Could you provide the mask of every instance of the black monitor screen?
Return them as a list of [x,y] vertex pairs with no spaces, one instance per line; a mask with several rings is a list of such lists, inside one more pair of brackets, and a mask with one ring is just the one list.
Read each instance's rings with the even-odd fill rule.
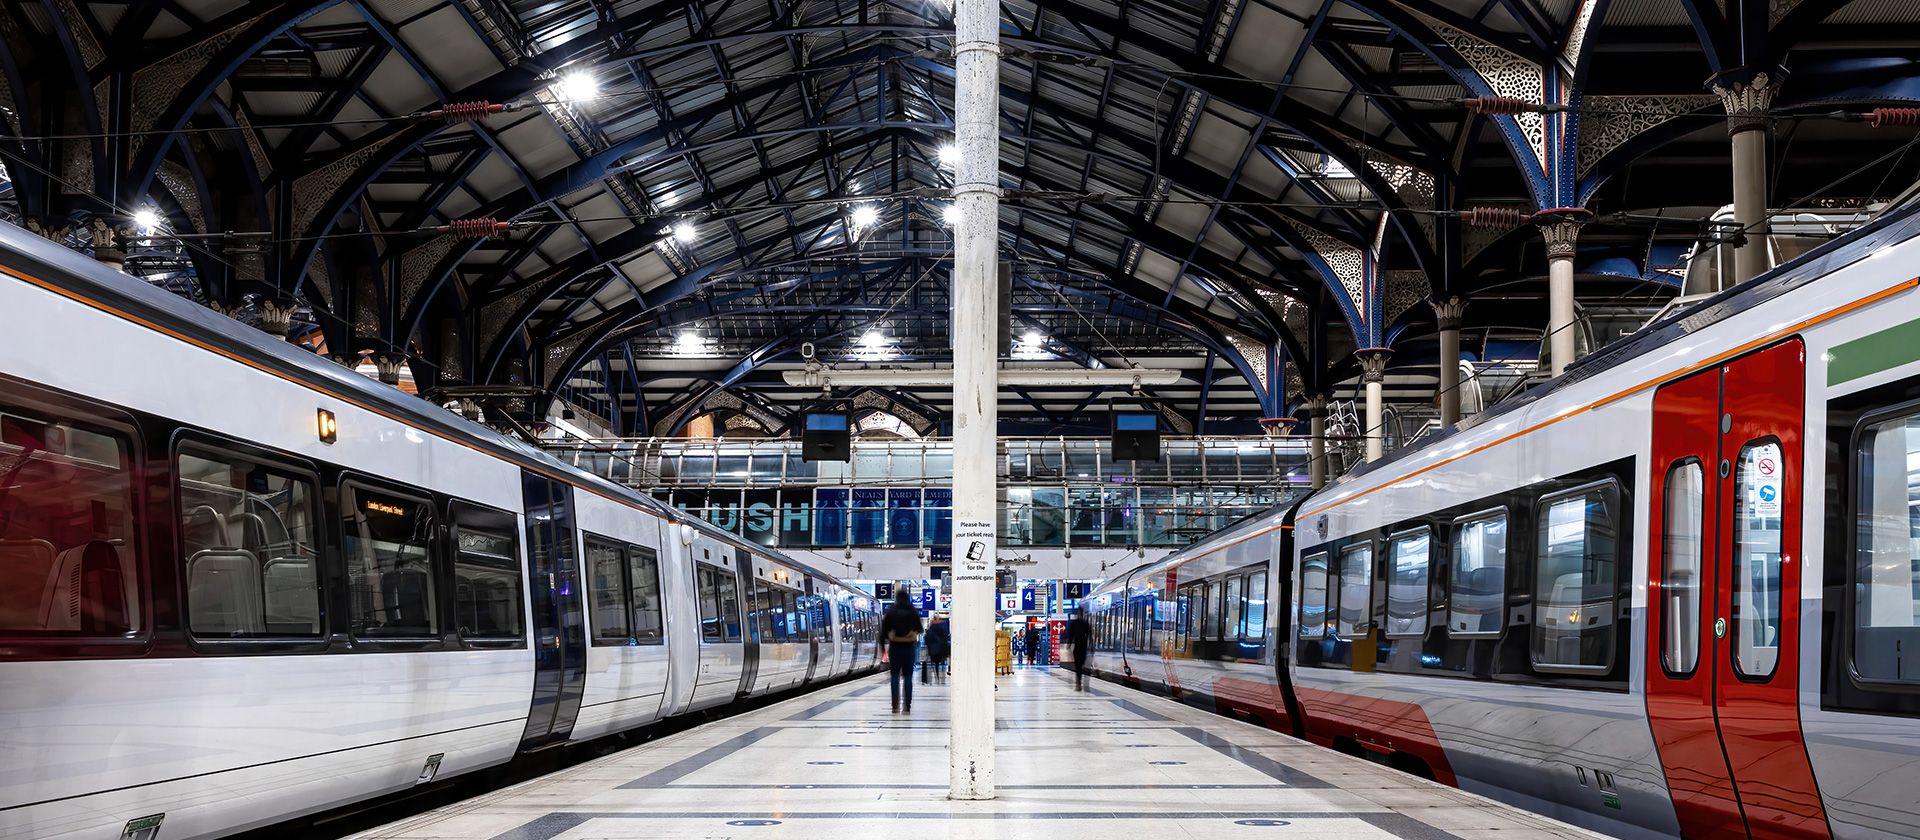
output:
[[811,413],[806,416],[806,430],[811,431],[844,432],[848,430],[847,415],[842,413]]
[[1116,431],[1129,432],[1151,432],[1157,429],[1157,415],[1149,413],[1121,413],[1115,416],[1114,427]]

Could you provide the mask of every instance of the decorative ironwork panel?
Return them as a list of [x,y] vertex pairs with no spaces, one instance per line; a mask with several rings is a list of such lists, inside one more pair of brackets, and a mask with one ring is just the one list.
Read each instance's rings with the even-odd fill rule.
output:
[[1608,154],[1648,131],[1683,115],[1711,106],[1720,100],[1714,95],[1623,96],[1585,96],[1582,101],[1582,112],[1576,159],[1576,174],[1583,178]]
[[268,13],[262,13],[133,72],[130,88],[131,109],[130,121],[135,133],[153,129],[164,114],[165,109],[181,91],[191,86],[192,80],[217,56],[242,35],[266,17]]

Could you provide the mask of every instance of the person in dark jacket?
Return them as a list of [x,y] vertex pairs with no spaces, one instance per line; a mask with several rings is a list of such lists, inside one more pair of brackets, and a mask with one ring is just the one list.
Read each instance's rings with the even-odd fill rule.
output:
[[885,653],[890,666],[890,683],[892,695],[892,712],[911,711],[913,679],[912,673],[917,657],[919,640],[924,629],[919,613],[910,600],[906,591],[902,589],[896,592],[895,601],[883,616],[879,630],[882,641],[886,644]]
[[1041,651],[1041,634],[1038,626],[1030,624],[1025,630],[1025,647],[1027,663],[1030,667],[1037,666]]
[[1074,665],[1076,690],[1085,691],[1085,674],[1086,664],[1093,641],[1093,631],[1091,622],[1087,619],[1084,607],[1076,610],[1074,617],[1065,629],[1064,642],[1071,646]]
[[931,665],[933,679],[937,682],[944,682],[947,662],[951,651],[951,631],[946,616],[942,614],[936,614],[933,621],[928,627],[923,639]]

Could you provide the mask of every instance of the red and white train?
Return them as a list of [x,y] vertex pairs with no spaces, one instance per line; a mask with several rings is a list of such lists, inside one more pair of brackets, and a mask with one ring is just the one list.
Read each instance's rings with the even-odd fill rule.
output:
[[1104,675],[1187,699],[1622,838],[1884,838],[1920,836],[1920,286],[1920,209],[1909,204],[1762,277],[1667,317],[1587,358],[1520,398],[1331,484],[1290,507],[1260,515],[1105,583],[1090,600],[1099,639],[1090,664]]
[[0,755],[0,838],[191,838],[233,833],[504,762],[529,751],[590,739],[753,696],[875,669],[877,605],[835,578],[562,464],[537,451],[6,224],[0,226]]

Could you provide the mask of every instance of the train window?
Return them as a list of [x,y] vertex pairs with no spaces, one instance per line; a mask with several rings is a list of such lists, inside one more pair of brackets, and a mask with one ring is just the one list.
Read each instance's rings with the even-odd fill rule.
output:
[[343,549],[348,576],[353,636],[357,638],[419,638],[439,635],[439,603],[432,560],[433,536],[437,526],[432,506],[425,501],[378,491],[348,482],[342,491]]
[[1614,513],[1616,494],[1611,483],[1580,488],[1543,498],[1540,505],[1537,563],[1534,585],[1535,624],[1532,631],[1531,654],[1534,667],[1550,671],[1605,671],[1611,668],[1614,656],[1617,547]]
[[288,470],[278,469],[247,459],[194,447],[182,447],[175,457],[177,500],[187,580],[187,618],[189,630],[201,638],[234,638],[318,637],[321,633],[319,575],[317,563],[314,480]]
[[1387,601],[1387,613],[1384,631],[1387,636],[1423,636],[1427,630],[1429,605],[1429,561],[1432,533],[1425,527],[1417,530],[1394,535],[1389,542]]
[[1341,638],[1355,638],[1364,635],[1372,629],[1372,546],[1370,542],[1363,542],[1343,548],[1340,555],[1337,622],[1336,631]]
[[1784,462],[1778,441],[1751,441],[1742,448],[1735,470],[1735,517],[1733,531],[1734,568],[1732,580],[1734,652],[1734,666],[1744,676],[1767,677],[1777,669],[1780,643],[1782,593],[1780,588],[1782,552]]
[[[720,643],[725,639],[724,620],[721,610],[721,594],[722,584],[720,571],[702,564],[696,564],[696,580],[701,617],[701,639],[703,643]],[[731,585],[730,578],[725,584]]]
[[455,513],[456,522],[454,568],[456,628],[463,639],[477,641],[517,641],[523,638],[522,568],[513,520],[510,515],[494,511],[459,508]]
[[1702,618],[1701,607],[1702,540],[1704,525],[1704,475],[1699,459],[1690,458],[1672,466],[1668,472],[1664,489],[1661,587],[1661,648],[1663,665],[1668,672],[1677,676],[1692,674],[1698,661]]
[[627,563],[625,552],[620,544],[589,536],[585,541],[590,608],[591,640],[595,646],[627,645],[632,637],[628,623],[632,613],[628,599],[628,587],[626,583]]
[[1246,606],[1243,616],[1243,628],[1240,634],[1243,640],[1264,645],[1267,598],[1267,575],[1265,571],[1254,573],[1249,577],[1246,592]]
[[739,588],[734,573],[723,570],[715,570],[716,584],[719,601],[719,609],[725,641],[730,642],[741,642],[743,629]]
[[1302,561],[1300,612],[1297,632],[1301,639],[1319,639],[1324,638],[1328,622],[1328,555],[1322,552],[1305,556]]
[[1854,669],[1861,679],[1870,681],[1920,683],[1920,414],[1910,414],[1866,426],[1857,452],[1860,480],[1856,517],[1853,653]]
[[23,636],[123,636],[141,626],[138,578],[135,566],[134,479],[131,437],[108,428],[10,409],[0,409],[0,634]]
[[1244,578],[1236,575],[1226,579],[1222,627],[1222,639],[1231,641],[1239,639],[1244,603]]
[[1203,601],[1201,619],[1202,625],[1201,640],[1215,640],[1219,639],[1220,609],[1222,590],[1220,581],[1210,581],[1205,584],[1205,597]]
[[652,548],[629,545],[627,549],[628,578],[630,585],[630,629],[639,645],[658,645],[664,643],[664,625],[658,553]]
[[1451,545],[1452,555],[1448,617],[1449,635],[1456,637],[1491,636],[1500,634],[1503,626],[1506,591],[1507,513],[1502,509],[1474,514],[1458,519],[1453,526]]

